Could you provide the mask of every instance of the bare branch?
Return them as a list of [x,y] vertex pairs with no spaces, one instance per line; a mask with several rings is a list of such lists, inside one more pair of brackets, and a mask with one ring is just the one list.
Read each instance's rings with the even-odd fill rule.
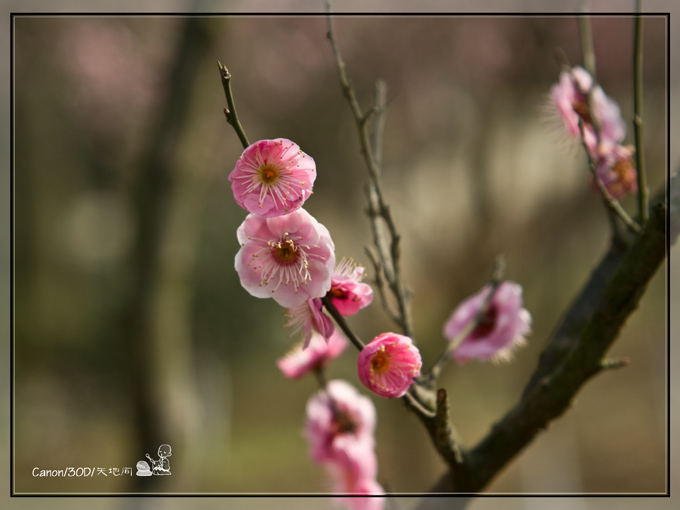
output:
[[247,148],[250,144],[238,118],[231,89],[231,75],[226,67],[218,61],[217,62],[228,106],[224,111],[227,121],[234,129],[244,148]]
[[[413,330],[411,324],[408,294],[400,275],[400,236],[393,221],[389,207],[385,202],[380,179],[380,170],[377,162],[380,158],[376,158],[370,138],[367,123],[367,118],[381,111],[381,105],[376,105],[365,115],[362,111],[346,72],[346,68],[335,35],[333,18],[330,14],[331,6],[330,0],[326,0],[328,29],[327,36],[331,45],[339,75],[340,84],[344,95],[348,100],[356,123],[360,141],[361,152],[366,163],[369,177],[369,215],[375,245],[380,257],[383,276],[396,300],[400,319],[398,323],[404,335],[413,339]],[[385,239],[380,226],[385,226],[387,239]]]
[[596,60],[593,43],[591,26],[590,21],[590,17],[587,13],[587,0],[582,0],[579,9],[582,13],[579,17],[579,27],[584,67],[595,80],[596,72]]

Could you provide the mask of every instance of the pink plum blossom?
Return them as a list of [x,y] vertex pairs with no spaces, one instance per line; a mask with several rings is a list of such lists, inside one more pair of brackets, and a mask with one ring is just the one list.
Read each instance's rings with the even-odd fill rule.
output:
[[583,119],[585,124],[589,124],[593,121],[590,117],[588,106],[588,95],[592,86],[592,78],[586,70],[578,66],[568,71],[562,71],[560,74],[559,82],[552,87],[551,92],[551,100],[561,116],[564,122],[568,133],[573,136],[580,136],[579,119]]
[[306,419],[305,434],[309,444],[311,458],[317,463],[334,462],[341,463],[352,459],[358,463],[355,468],[361,471],[361,478],[374,476],[377,469],[374,456],[374,434],[376,422],[376,410],[370,399],[359,394],[357,390],[347,382],[340,380],[332,380],[326,386],[326,390],[321,390],[308,401],[306,408]]
[[613,198],[620,199],[629,193],[638,191],[637,180],[637,173],[633,164],[634,148],[631,146],[625,146],[618,145],[614,146],[601,146],[600,152],[600,156],[596,170],[597,175]]
[[372,288],[368,284],[360,283],[364,276],[364,267],[355,264],[351,259],[343,258],[336,268],[332,277],[332,282],[331,289],[329,293],[333,304],[341,315],[346,316],[355,314],[361,309],[367,306],[371,303],[373,296]]
[[[360,395],[353,386],[341,380],[335,380],[328,383],[325,390],[320,391],[307,402],[307,414],[306,434],[310,447],[310,455],[315,462],[323,464],[330,474],[334,492],[344,494],[378,495],[385,493],[376,480],[377,472],[377,461],[374,436],[376,416],[374,407],[370,399]],[[383,507],[384,498],[338,498],[338,502],[345,503],[352,509],[379,510]]]
[[362,497],[346,498],[348,506],[353,510],[381,510],[384,508],[385,498],[376,496],[384,495],[384,489],[375,479],[365,478],[358,481],[354,488],[353,494],[358,494],[372,496],[363,498]]
[[334,327],[332,321],[322,312],[323,304],[321,298],[311,298],[301,305],[287,310],[285,315],[291,319],[284,326],[294,328],[291,337],[297,333],[301,333],[304,338],[304,342],[302,348],[306,349],[313,334],[319,334],[323,339],[328,340],[334,331]]
[[[363,451],[352,455],[340,456],[325,464],[331,477],[333,493],[374,496],[384,495],[384,490],[376,480],[377,465],[375,453],[371,451]],[[367,497],[363,498],[355,497],[339,497],[334,500],[354,510],[381,510],[384,505],[384,497]]]
[[337,493],[356,493],[360,483],[365,480],[374,480],[377,475],[377,459],[374,449],[374,442],[345,436],[339,438],[333,456],[325,462],[334,484],[333,491]]
[[300,208],[312,192],[312,188],[316,175],[315,162],[312,158],[300,150],[299,146],[290,140],[280,138],[273,140],[261,140],[247,147],[239,158],[234,169],[229,175],[235,200],[241,207],[251,213],[266,217],[274,217],[287,214]]
[[567,133],[573,137],[581,137],[580,121],[582,121],[584,131],[583,135],[585,144],[592,157],[596,157],[598,142],[588,96],[591,95],[592,103],[599,126],[599,142],[607,144],[618,144],[622,142],[625,136],[626,128],[617,103],[606,95],[599,85],[593,86],[592,77],[582,68],[577,66],[568,71],[563,71],[560,75],[560,81],[551,88],[551,100],[564,122]]
[[242,286],[253,296],[261,298],[271,297],[279,304],[287,308],[298,307],[311,298],[322,297],[331,289],[331,275],[335,264],[334,245],[327,229],[302,208],[283,216],[270,218],[249,214],[237,230],[237,237],[241,247],[235,258],[235,267],[239,275]]
[[592,92],[593,103],[600,126],[600,144],[605,144],[614,145],[619,144],[624,140],[626,132],[626,126],[621,114],[620,108],[616,102],[605,94],[600,86],[595,86]]
[[368,388],[380,396],[397,398],[404,395],[412,383],[414,378],[419,376],[422,363],[419,351],[413,344],[411,339],[405,336],[393,333],[383,333],[370,342],[359,354],[358,363],[358,375],[361,382]]
[[298,345],[284,357],[277,360],[277,365],[286,377],[293,378],[299,378],[311,371],[327,365],[331,360],[336,358],[344,351],[348,344],[346,338],[338,331],[332,333],[327,341],[321,334],[315,332],[312,336],[307,348]]
[[[514,348],[525,344],[524,336],[530,331],[531,316],[528,311],[522,307],[522,288],[519,284],[512,282],[504,282],[499,285],[490,301],[484,318],[479,325],[452,350],[452,357],[460,364],[467,362],[472,359],[486,361],[491,359],[500,360],[506,360],[510,358],[511,352]],[[482,307],[491,289],[488,284],[481,291],[462,302],[454,311],[444,326],[444,336],[452,342],[475,318],[478,312]]]

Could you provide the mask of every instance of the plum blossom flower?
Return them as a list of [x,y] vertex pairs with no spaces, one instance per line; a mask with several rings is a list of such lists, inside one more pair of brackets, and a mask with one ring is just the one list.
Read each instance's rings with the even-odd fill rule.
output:
[[331,275],[335,264],[334,245],[327,229],[302,208],[283,216],[270,218],[249,214],[237,230],[237,237],[241,247],[235,258],[235,267],[239,275],[242,286],[253,296],[261,298],[271,297],[279,304],[287,308],[298,307],[311,298],[323,297],[331,288]]
[[375,497],[384,495],[384,489],[375,479],[365,478],[358,481],[354,487],[353,494],[369,495],[374,497],[361,497],[345,498],[347,503],[352,510],[380,510],[384,509],[385,497]]
[[637,173],[633,163],[634,148],[631,146],[607,146],[601,145],[600,152],[600,157],[596,169],[596,173],[612,197],[616,199],[620,199],[629,193],[638,191],[637,180]]
[[293,378],[299,378],[311,371],[324,366],[337,357],[344,351],[348,344],[346,338],[338,331],[332,333],[327,341],[321,334],[315,332],[311,336],[311,341],[306,349],[301,345],[297,345],[294,349],[282,358],[277,360],[277,365],[286,377]]
[[365,480],[374,480],[377,475],[377,459],[374,449],[374,443],[366,441],[357,441],[346,436],[339,438],[337,448],[332,457],[325,462],[331,478],[334,483],[333,491],[339,493],[356,493],[361,483]]
[[305,434],[309,444],[311,458],[318,463],[336,461],[340,462],[352,459],[359,463],[357,469],[361,468],[366,476],[374,474],[376,469],[374,462],[374,434],[376,422],[376,410],[370,399],[359,394],[357,390],[347,382],[340,380],[334,380],[327,383],[325,391],[321,390],[308,401],[306,408],[306,420]]
[[367,306],[372,302],[373,294],[372,288],[368,284],[360,283],[364,276],[364,268],[356,264],[350,259],[343,258],[336,268],[332,277],[332,282],[331,289],[329,293],[333,304],[341,315],[346,316],[355,314],[361,309]]
[[[332,483],[332,489],[334,493],[345,494],[375,496],[384,495],[384,490],[375,478],[377,471],[377,464],[375,454],[361,451],[361,455],[352,455],[338,458],[326,464]],[[334,501],[345,505],[353,510],[381,510],[384,505],[384,497],[367,497],[363,498],[355,497],[339,497]]]
[[322,312],[323,304],[321,298],[311,298],[298,307],[291,308],[286,311],[285,315],[291,319],[284,326],[294,328],[291,337],[297,333],[301,333],[304,338],[304,342],[302,348],[306,349],[310,342],[312,335],[319,334],[324,340],[328,340],[334,331],[334,327],[332,321]]
[[621,114],[620,108],[616,102],[604,93],[600,86],[593,87],[592,96],[594,106],[600,126],[600,144],[605,144],[614,145],[619,144],[624,140],[626,132],[626,126]]
[[358,375],[361,382],[368,388],[380,396],[397,398],[404,395],[412,383],[414,378],[419,376],[422,363],[419,351],[413,344],[409,337],[393,333],[383,333],[370,342],[359,354],[358,363]]
[[[528,311],[522,307],[522,287],[517,283],[506,281],[499,285],[491,299],[483,321],[453,349],[451,355],[460,365],[472,359],[485,360],[510,360],[512,350],[527,343],[524,337],[530,330],[531,317]],[[462,302],[453,312],[444,327],[444,336],[451,342],[474,320],[478,312],[483,306],[491,288],[488,284],[481,291]]]
[[568,71],[563,71],[560,73],[559,82],[552,87],[550,95],[553,103],[564,121],[568,134],[575,136],[580,136],[579,120],[582,118],[585,124],[591,124],[592,120],[590,116],[588,104],[588,94],[592,87],[593,80],[589,73],[581,67],[577,66]]
[[[306,434],[310,447],[310,455],[314,461],[324,465],[330,474],[334,492],[345,494],[377,495],[385,493],[376,480],[377,472],[377,461],[374,436],[376,418],[375,409],[370,399],[360,395],[353,386],[341,380],[335,380],[328,383],[325,390],[320,391],[307,402],[307,413]],[[385,498],[338,498],[337,502],[344,503],[356,510],[381,510]]]
[[589,100],[590,95],[597,120],[599,124],[599,143],[618,145],[625,137],[626,128],[617,103],[606,95],[600,85],[593,85],[593,80],[589,73],[579,66],[561,72],[559,82],[551,88],[551,100],[563,120],[567,133],[573,137],[581,137],[580,121],[584,130],[583,136],[585,144],[592,157],[596,157],[598,142]]
[[236,202],[248,212],[267,217],[274,217],[287,214],[300,208],[312,193],[312,188],[316,175],[314,159],[302,152],[297,144],[284,138],[272,140],[261,140],[247,147],[239,158],[228,178],[232,183],[232,189]]

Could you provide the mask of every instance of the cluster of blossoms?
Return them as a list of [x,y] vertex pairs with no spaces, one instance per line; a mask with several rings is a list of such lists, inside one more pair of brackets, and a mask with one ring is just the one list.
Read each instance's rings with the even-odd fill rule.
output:
[[[325,303],[330,302],[341,316],[354,315],[372,302],[372,287],[361,282],[365,269],[345,258],[336,266],[335,247],[328,230],[301,206],[311,195],[316,173],[314,160],[302,152],[296,144],[285,139],[259,141],[246,148],[229,177],[236,202],[250,213],[236,231],[240,247],[234,262],[242,285],[254,297],[273,299],[286,310],[287,326],[302,337],[302,342],[276,363],[286,377],[299,378],[309,373],[321,374],[330,361],[339,356],[349,344],[324,313]],[[334,493],[380,496],[384,491],[377,481],[377,464],[374,435],[376,419],[373,403],[345,381],[335,380],[326,384],[307,404],[306,434],[312,459],[326,467],[333,482]],[[450,345],[451,356],[460,364],[474,358],[481,360],[507,358],[513,348],[523,343],[530,324],[530,314],[522,307],[521,286],[511,282],[503,282],[488,299],[491,288],[487,287],[462,303],[454,312],[444,328],[445,336],[457,345]],[[393,333],[382,333],[362,349],[358,357],[358,376],[363,385],[381,397],[396,398],[404,396],[420,373],[422,362],[419,352],[409,337]],[[346,502],[355,509],[381,509],[385,500],[375,498],[348,498]],[[460,334],[475,320],[479,323],[464,339]],[[486,305],[483,320],[479,320],[478,313]]]
[[[249,213],[237,230],[237,237],[241,247],[235,258],[235,267],[243,287],[254,297],[272,298],[283,307],[293,334],[301,334],[304,342],[276,363],[288,378],[298,378],[310,372],[319,372],[346,349],[347,341],[325,314],[322,298],[326,297],[341,316],[353,315],[372,302],[372,287],[362,282],[364,269],[346,258],[336,266],[335,247],[328,230],[302,207],[311,194],[316,175],[315,161],[288,139],[259,140],[245,149],[229,177],[236,202]],[[384,493],[376,480],[377,464],[374,448],[375,411],[370,401],[345,382],[333,380],[307,406],[307,433],[312,459],[327,466],[336,492],[373,495]],[[388,397],[402,396],[419,373],[421,357],[409,338],[394,335],[387,342],[382,334],[361,353],[358,371],[361,381],[377,394]],[[355,508],[382,508],[382,499],[360,499],[347,500]]]
[[[300,150],[298,145],[287,139],[260,140],[246,148],[229,176],[236,202],[250,213],[236,231],[241,248],[236,256],[235,265],[242,285],[251,295],[261,298],[272,298],[286,309],[287,325],[293,329],[293,334],[301,333],[304,340],[301,350],[306,351],[315,337],[322,338],[328,343],[335,333],[333,323],[323,312],[324,307],[322,298],[327,297],[339,314],[346,316],[354,314],[371,303],[373,295],[371,287],[363,282],[364,269],[348,259],[344,259],[335,267],[335,247],[328,230],[302,207],[311,194],[316,175],[315,161]],[[358,371],[360,379],[369,389],[384,397],[401,397],[419,373],[421,364],[420,355],[409,338],[386,333],[377,338],[361,353]],[[283,363],[285,375],[301,372],[297,362],[309,367],[319,366],[321,356],[325,361],[337,355],[315,348],[307,354],[293,354]]]
[[574,138],[583,138],[583,142],[590,156],[595,163],[597,175],[612,197],[619,199],[629,193],[637,191],[637,174],[633,163],[634,147],[622,145],[626,132],[626,127],[617,104],[605,94],[600,86],[595,84],[593,79],[587,71],[578,66],[561,72],[559,82],[552,87],[550,96],[554,106],[563,120],[567,133]]

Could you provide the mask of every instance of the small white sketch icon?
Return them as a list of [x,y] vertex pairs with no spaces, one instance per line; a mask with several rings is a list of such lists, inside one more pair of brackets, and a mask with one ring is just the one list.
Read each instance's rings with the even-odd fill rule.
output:
[[170,468],[170,464],[168,458],[171,454],[171,447],[167,444],[162,444],[158,450],[159,459],[155,460],[148,454],[146,454],[147,459],[151,462],[151,470],[147,461],[139,461],[137,464],[137,476],[166,475],[171,475]]
[[139,461],[136,466],[137,470],[136,476],[151,476],[152,472],[149,465],[146,461]]

